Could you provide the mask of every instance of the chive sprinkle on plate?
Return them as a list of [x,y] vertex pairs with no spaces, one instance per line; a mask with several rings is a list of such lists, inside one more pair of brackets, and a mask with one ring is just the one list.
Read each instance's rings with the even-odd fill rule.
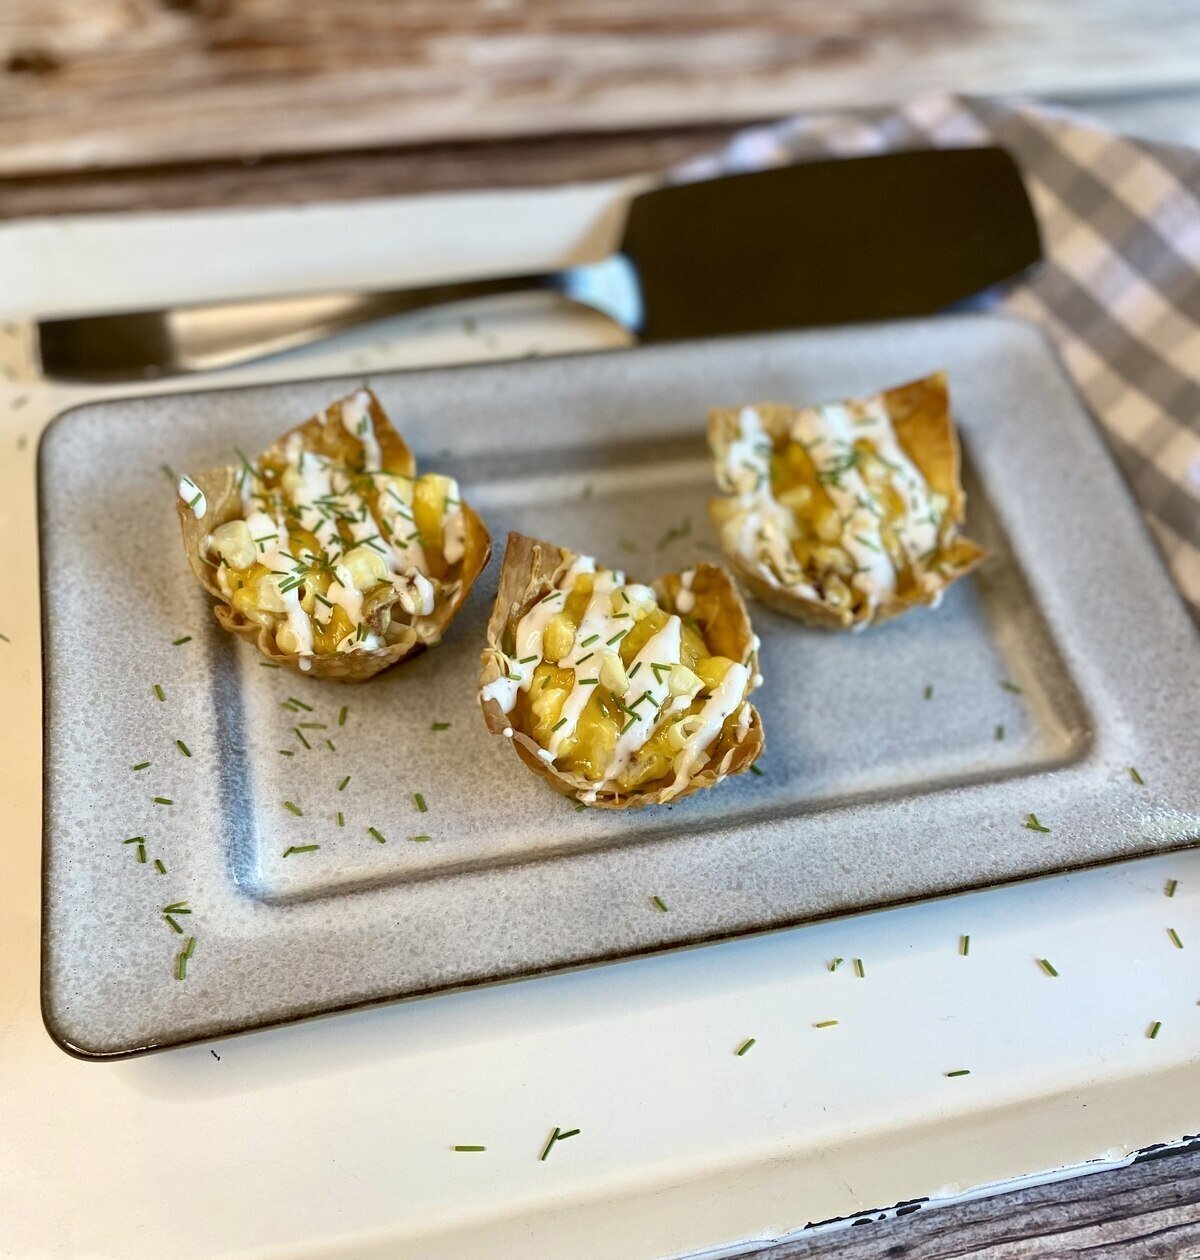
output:
[[175,741],[177,747],[185,756],[190,758],[192,755],[191,751],[183,740],[178,739]]
[[576,1128],[568,1131],[563,1131],[556,1126],[553,1132],[542,1150],[540,1157],[540,1161],[545,1161],[554,1145],[558,1142],[577,1135],[580,1133],[580,1129]]
[[155,859],[154,866],[159,874],[166,874],[167,872],[166,868],[161,859]]
[[1038,819],[1036,813],[1030,813],[1025,821],[1022,825],[1027,829],[1042,833],[1050,833],[1051,828],[1041,823]]
[[994,733],[994,740],[998,742],[1004,740],[1005,736],[1005,728],[1003,724],[997,724]]
[[856,973],[859,978],[865,978],[865,970],[861,958],[854,958],[854,966]]
[[414,802],[418,811],[422,813],[427,812],[427,804],[422,794],[418,792],[413,795]]
[[348,712],[348,706],[342,706],[339,711],[338,720],[338,726],[344,726]]
[[446,722],[434,722],[430,724],[433,731],[443,731],[451,728],[451,723]]
[[1047,975],[1054,977],[1059,977],[1059,972],[1048,959],[1043,958],[1038,960],[1039,965]]
[[1161,1021],[1155,1021],[1150,1027],[1147,1034],[1149,1039],[1156,1039],[1162,1026]]
[[285,809],[297,816],[303,816],[303,810],[293,802],[289,800],[284,800],[282,803]]
[[411,842],[424,843],[431,841],[431,836],[423,834],[424,835],[415,835],[411,837]]
[[946,1077],[951,1078],[965,1076],[970,1074],[970,1069],[956,1069],[945,1073]]
[[932,684],[928,684],[924,687],[923,698],[927,701],[931,699],[933,695],[934,689]]
[[763,777],[765,773],[756,763],[752,763],[749,768],[750,772],[757,777]]
[[172,641],[172,646],[177,646],[185,644],[191,641],[192,636],[186,635]]
[[1014,694],[1022,694],[1022,689],[1011,681],[1007,680],[1003,680],[1000,685],[1004,689]]
[[832,972],[836,971],[843,963],[844,959],[840,957],[833,958],[828,965],[828,970]]
[[154,803],[168,806],[173,805],[174,801],[170,798],[160,797],[157,796],[153,798]]
[[153,693],[159,701],[165,701],[165,694],[162,685],[157,683],[153,685]]
[[737,1057],[743,1057],[756,1043],[756,1038],[752,1037],[743,1042],[739,1047],[736,1052]]
[[1145,781],[1143,777],[1135,767],[1131,766],[1129,768],[1129,774],[1134,783],[1143,786]]
[[482,1152],[486,1151],[485,1145],[455,1145],[452,1149],[456,1152]]
[[1168,934],[1172,942],[1177,948],[1181,949],[1183,948],[1183,944],[1176,930],[1172,927],[1167,929]]
[[839,1020],[834,1019],[815,1022],[812,1027],[819,1029],[836,1026],[839,1024]]
[[667,912],[668,908],[661,896],[655,895],[651,898],[652,903],[661,911]]
[[1178,884],[1177,878],[1168,880],[1164,890],[1167,897],[1174,897]]
[[303,732],[299,727],[294,727],[293,730],[300,741],[306,749],[311,749],[311,745],[308,741]]
[[378,844],[386,844],[386,839],[379,830],[372,826],[367,828],[368,833]]
[[318,850],[320,846],[315,843],[306,843],[308,844],[290,845],[283,851],[282,857],[287,857],[297,853],[304,853]]
[[144,762],[137,763],[131,766],[131,770],[135,772],[143,770],[151,765],[151,761],[142,761]]
[[968,934],[960,936],[960,946],[959,951],[962,956],[969,956],[970,940],[970,936]]

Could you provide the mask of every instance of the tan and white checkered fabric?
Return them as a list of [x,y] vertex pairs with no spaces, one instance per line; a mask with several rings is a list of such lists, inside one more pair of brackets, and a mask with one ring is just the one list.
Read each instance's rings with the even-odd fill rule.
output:
[[942,97],[917,100],[904,107],[799,117],[741,133],[723,152],[675,171],[677,178],[695,178],[830,155],[854,155],[900,149],[1001,144],[1011,151],[1021,168],[1040,222],[1046,261],[1030,278],[986,299],[991,306],[1036,322],[1045,329],[1100,426],[1194,615],[1200,620],[1200,151],[1121,137],[1072,113],[1035,104]]

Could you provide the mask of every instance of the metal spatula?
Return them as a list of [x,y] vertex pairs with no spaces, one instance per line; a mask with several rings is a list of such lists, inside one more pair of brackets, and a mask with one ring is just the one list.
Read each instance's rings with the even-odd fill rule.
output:
[[232,366],[313,342],[368,322],[445,303],[530,290],[550,290],[605,312],[644,342],[920,315],[935,312],[1027,268],[1041,256],[1037,225],[1017,168],[1004,149],[990,148],[921,151],[809,163],[652,190],[631,200],[619,252],[601,262],[557,272],[442,284],[395,291],[294,296],[42,321],[37,327],[41,364],[47,377],[114,382]]

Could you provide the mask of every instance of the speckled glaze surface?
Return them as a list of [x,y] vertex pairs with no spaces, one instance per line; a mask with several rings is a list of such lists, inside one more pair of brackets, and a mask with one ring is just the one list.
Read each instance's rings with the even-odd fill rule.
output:
[[[357,689],[262,667],[258,654],[219,631],[183,559],[168,475],[220,464],[235,444],[251,450],[358,383],[348,379],[97,403],[64,414],[45,433],[41,453],[46,768],[43,1005],[49,1031],[73,1053],[109,1057],[354,1006],[667,948],[1188,845],[1200,834],[1200,644],[1109,458],[1046,345],[1029,328],[997,318],[963,317],[376,377],[370,382],[424,466],[455,475],[497,539],[511,528],[598,555],[643,579],[717,556],[704,505],[712,489],[703,435],[707,408],[767,397],[806,401],[874,389],[946,366],[967,455],[968,529],[992,558],[934,611],[920,611],[858,636],[811,631],[751,603],[765,683],[756,696],[768,737],[763,773],[640,815],[580,812],[519,767],[482,725],[475,696],[479,654],[499,566],[494,559],[441,646]],[[175,956],[188,935],[197,939],[184,981],[175,979]],[[192,911],[178,936],[161,911],[181,901]],[[147,862],[124,839],[145,836]],[[1022,826],[1032,810],[1050,832]]]

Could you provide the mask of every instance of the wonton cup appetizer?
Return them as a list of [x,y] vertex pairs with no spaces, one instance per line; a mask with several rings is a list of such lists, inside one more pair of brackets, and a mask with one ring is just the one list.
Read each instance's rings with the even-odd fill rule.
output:
[[711,411],[708,434],[719,486],[729,497],[710,500],[709,510],[728,558],[746,587],[764,603],[792,617],[818,626],[859,628],[891,618],[919,604],[937,606],[946,587],[977,565],[987,553],[958,534],[965,515],[958,442],[950,417],[946,376],[941,373],[860,399],[798,408],[772,403]]
[[757,672],[757,641],[741,598],[726,570],[707,564],[660,579],[653,587],[627,582],[620,571],[599,569],[593,559],[515,533],[510,534],[482,662],[480,700],[489,731],[509,737],[522,760],[560,792],[601,808],[626,808],[673,801],[749,768],[765,745],[760,717],[746,697],[762,681]]
[[178,507],[188,561],[199,582],[219,601],[214,614],[224,628],[252,642],[270,660],[313,676],[360,682],[440,639],[490,556],[490,538],[480,518],[463,502],[453,479],[429,472],[417,478],[414,457],[370,391],[362,388],[286,434],[254,462],[218,469],[180,480]]

